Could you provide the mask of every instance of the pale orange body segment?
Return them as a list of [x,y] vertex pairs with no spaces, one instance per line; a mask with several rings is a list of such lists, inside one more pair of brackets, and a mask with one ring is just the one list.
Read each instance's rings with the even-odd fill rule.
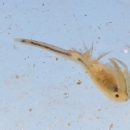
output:
[[88,71],[90,76],[93,81],[102,92],[108,97],[113,100],[120,102],[127,101],[128,99],[128,95],[126,91],[127,90],[122,90],[119,86],[117,80],[117,78],[113,72],[113,71],[106,67],[101,65],[94,65],[94,67],[90,67],[90,69]]
[[[97,59],[93,59],[92,57],[93,45],[89,50],[87,49],[85,53],[83,53],[73,50],[67,50],[48,44],[48,43],[36,41],[32,40],[15,38],[14,41],[19,42],[26,44],[37,46],[41,48],[43,48],[50,51],[69,59],[80,62],[84,67],[92,80],[97,86],[106,96],[112,100],[119,102],[123,102],[128,100],[130,97],[130,83],[129,78],[130,80],[130,75],[128,71],[127,66],[122,62],[117,59],[113,58],[109,59],[110,60],[110,64],[102,64],[102,63],[98,61],[107,54],[109,53],[106,53],[99,55]],[[125,70],[123,72],[120,68],[118,64],[119,63],[123,66]]]

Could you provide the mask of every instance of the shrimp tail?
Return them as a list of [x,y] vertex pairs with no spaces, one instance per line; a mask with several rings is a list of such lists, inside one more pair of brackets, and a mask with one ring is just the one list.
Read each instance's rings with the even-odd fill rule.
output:
[[33,40],[26,39],[20,38],[16,38],[12,39],[16,42],[19,42],[27,45],[31,45],[39,47],[49,51],[57,54],[61,56],[72,60],[72,59],[77,60],[78,60],[81,54],[80,52],[70,50],[66,50],[55,46],[47,43]]

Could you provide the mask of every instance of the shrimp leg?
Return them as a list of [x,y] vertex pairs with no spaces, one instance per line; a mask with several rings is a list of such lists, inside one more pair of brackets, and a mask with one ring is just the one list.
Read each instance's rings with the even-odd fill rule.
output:
[[114,67],[116,71],[116,73],[115,73],[117,78],[118,88],[119,89],[120,89],[124,91],[126,90],[126,85],[125,78],[119,66],[115,60],[117,59],[112,58],[110,59],[109,59],[114,66]]
[[124,68],[124,75],[126,83],[126,88],[128,95],[129,99],[130,97],[130,77],[128,69],[126,65],[121,61],[115,58],[112,58],[121,64]]

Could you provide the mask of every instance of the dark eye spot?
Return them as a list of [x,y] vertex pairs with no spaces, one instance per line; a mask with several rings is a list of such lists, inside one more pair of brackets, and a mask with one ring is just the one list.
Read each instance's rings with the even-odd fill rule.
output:
[[118,98],[120,96],[117,94],[114,96]]

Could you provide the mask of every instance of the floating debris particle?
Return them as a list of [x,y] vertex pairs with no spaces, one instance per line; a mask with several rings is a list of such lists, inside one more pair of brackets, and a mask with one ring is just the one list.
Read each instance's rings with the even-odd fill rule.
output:
[[68,93],[64,93],[65,96],[69,96],[69,94]]
[[80,80],[76,83],[79,85],[82,83]]
[[32,108],[30,108],[29,110],[31,113],[32,109]]
[[19,79],[19,76],[17,75],[14,77],[17,79]]
[[34,63],[33,66],[33,68],[37,65]]
[[109,130],[111,130],[114,126],[112,123],[109,127]]

